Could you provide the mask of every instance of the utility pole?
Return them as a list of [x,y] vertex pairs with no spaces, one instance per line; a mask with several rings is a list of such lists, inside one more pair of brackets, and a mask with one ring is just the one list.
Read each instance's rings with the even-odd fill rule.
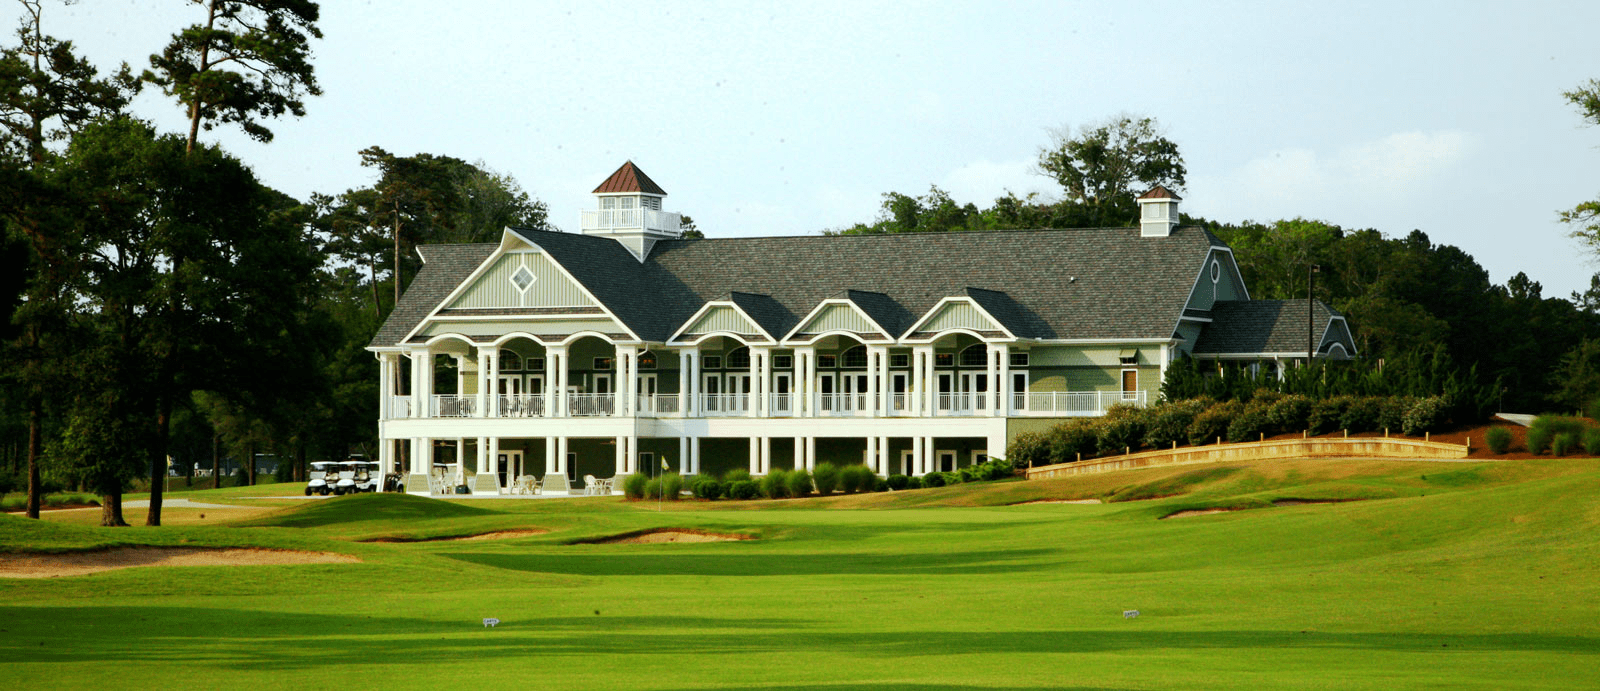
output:
[[1307,365],[1311,365],[1315,351],[1315,343],[1314,328],[1315,324],[1314,311],[1314,291],[1315,275],[1320,272],[1320,265],[1312,264],[1308,270],[1308,350]]

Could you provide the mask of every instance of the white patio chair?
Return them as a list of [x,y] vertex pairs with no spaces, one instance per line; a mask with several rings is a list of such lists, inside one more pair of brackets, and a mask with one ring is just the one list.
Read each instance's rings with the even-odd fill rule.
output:
[[592,475],[584,475],[584,496],[590,496],[598,494],[597,490],[599,486],[599,481]]

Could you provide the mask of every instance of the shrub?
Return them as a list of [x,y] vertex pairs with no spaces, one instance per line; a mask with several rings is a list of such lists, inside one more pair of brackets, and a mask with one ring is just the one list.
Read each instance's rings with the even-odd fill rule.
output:
[[1406,413],[1415,403],[1417,398],[1408,396],[1392,396],[1383,399],[1376,428],[1393,432],[1404,432],[1404,418]]
[[713,477],[703,476],[696,479],[691,485],[691,489],[695,497],[709,501],[713,501],[721,497],[725,491],[724,485]]
[[1016,435],[1007,447],[1007,455],[1017,462],[1027,467],[1050,464],[1048,439],[1045,433],[1024,432]]
[[1339,422],[1345,408],[1351,401],[1350,397],[1341,396],[1314,401],[1307,417],[1307,428],[1312,435],[1326,434],[1339,429]]
[[0,470],[0,498],[7,494],[18,489],[17,477],[8,471]]
[[293,477],[295,463],[287,460],[280,459],[276,467],[273,475],[276,482],[282,483],[293,482]]
[[677,473],[673,472],[669,472],[660,477],[660,481],[661,487],[666,499],[670,501],[676,501],[680,499],[684,483],[683,477]]
[[864,475],[870,475],[871,471],[860,465],[847,465],[839,470],[839,490],[845,494],[853,494],[858,491]]
[[810,474],[803,469],[798,469],[787,473],[786,478],[788,489],[788,494],[790,497],[801,498],[809,495],[812,490],[812,478]]
[[773,469],[766,475],[760,478],[758,482],[762,496],[771,499],[780,499],[788,497],[787,471],[780,469]]
[[1268,406],[1266,412],[1267,423],[1272,433],[1298,432],[1309,428],[1307,422],[1312,406],[1311,400],[1303,395],[1284,395]]
[[660,478],[649,478],[645,484],[644,498],[653,500],[662,498],[662,484]]
[[730,484],[735,482],[750,481],[754,481],[749,471],[744,468],[737,468],[726,472],[721,481]]
[[1577,446],[1578,439],[1572,432],[1562,432],[1554,436],[1551,442],[1551,451],[1554,456],[1564,456],[1571,450]]
[[1188,431],[1189,442],[1196,446],[1215,442],[1217,438],[1225,435],[1234,417],[1243,410],[1243,405],[1235,400],[1213,405],[1196,416]]
[[1600,397],[1595,397],[1589,401],[1585,408],[1585,415],[1591,420],[1596,421],[1600,421]]
[[864,466],[856,466],[861,469],[857,471],[855,490],[858,492],[870,492],[876,489],[879,478],[872,470]]
[[924,486],[928,488],[935,488],[945,486],[946,482],[942,473],[934,472],[927,475],[922,478]]
[[816,465],[813,472],[813,481],[819,495],[826,496],[832,493],[839,485],[840,473],[839,469],[831,463],[824,462]]
[[1117,404],[1112,406],[1102,418],[1098,428],[1097,449],[1102,454],[1120,454],[1138,449],[1145,433],[1147,416],[1144,409],[1126,405]]
[[1267,413],[1271,406],[1252,402],[1236,415],[1230,422],[1227,429],[1227,439],[1231,442],[1243,442],[1258,441],[1267,432],[1270,425]]
[[624,495],[628,499],[636,500],[644,498],[646,491],[646,486],[651,478],[641,473],[635,473],[625,478],[623,484]]
[[1535,455],[1541,454],[1550,449],[1552,434],[1547,428],[1535,427],[1530,427],[1526,436],[1526,445],[1529,452]]
[[973,467],[967,467],[961,468],[956,471],[960,477],[960,482],[964,483],[976,481],[978,479],[973,471]]
[[730,499],[745,500],[753,499],[759,496],[759,488],[756,482],[748,480],[742,480],[728,483],[728,495]]
[[913,477],[908,477],[906,489],[911,490],[924,489],[924,482],[922,477],[911,476]]
[[[1496,426],[1488,429],[1485,435],[1485,442],[1490,451],[1496,454],[1504,454],[1509,451],[1512,441],[1513,436],[1510,430],[1502,426]],[[1600,442],[1600,437],[1595,440]]]
[[1153,448],[1169,448],[1176,442],[1189,443],[1188,431],[1196,415],[1202,412],[1213,403],[1210,399],[1198,398],[1158,405],[1148,414],[1145,435],[1142,441],[1145,446]]
[[949,471],[940,473],[940,475],[943,479],[946,486],[960,484],[965,481],[964,476],[958,471]]
[[1582,438],[1585,451],[1588,455],[1595,456],[1600,456],[1600,428],[1591,428],[1586,430]]
[[1380,424],[1384,399],[1375,397],[1360,397],[1351,399],[1339,416],[1339,427],[1352,433],[1377,431],[1381,429]]
[[1530,427],[1534,429],[1543,429],[1549,432],[1553,436],[1564,433],[1569,433],[1580,435],[1589,427],[1586,421],[1580,418],[1552,415],[1541,415],[1534,420]]
[[886,478],[874,475],[872,491],[877,492],[885,492],[889,489]]
[[910,480],[907,476],[899,474],[891,474],[886,481],[888,489],[895,491],[905,490]]
[[1444,422],[1449,407],[1448,402],[1443,396],[1429,396],[1431,397],[1417,399],[1406,412],[1403,422],[1403,433],[1409,436],[1413,436],[1437,430]]
[[1098,422],[1091,419],[1079,419],[1066,422],[1053,427],[1046,433],[1050,459],[1054,463],[1076,462],[1080,455],[1092,456],[1098,446]]

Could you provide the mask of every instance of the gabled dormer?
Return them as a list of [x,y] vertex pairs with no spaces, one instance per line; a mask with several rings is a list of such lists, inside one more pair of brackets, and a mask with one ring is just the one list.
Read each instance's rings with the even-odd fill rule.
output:
[[681,216],[677,213],[662,211],[662,202],[667,193],[629,160],[593,191],[597,201],[597,209],[582,212],[580,227],[582,233],[613,238],[622,243],[642,262],[656,242],[663,239],[675,239],[681,236]]

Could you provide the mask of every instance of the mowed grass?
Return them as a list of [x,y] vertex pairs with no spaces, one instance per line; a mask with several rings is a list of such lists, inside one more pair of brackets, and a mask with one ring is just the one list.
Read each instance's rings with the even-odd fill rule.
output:
[[[1600,461],[1562,459],[1469,464],[1326,461],[1269,462],[1155,469],[1040,482],[1008,482],[886,494],[781,502],[634,504],[611,498],[453,502],[375,495],[305,502],[228,524],[109,530],[49,521],[0,518],[0,550],[73,550],[125,544],[262,547],[342,552],[361,558],[360,565],[144,568],[49,580],[0,581],[0,668],[13,689],[73,684],[176,688],[615,688],[619,689],[1354,688],[1593,688],[1600,679]],[[744,542],[642,545],[573,544],[577,540],[655,527],[756,535]],[[385,544],[360,540],[455,536],[536,527],[549,533],[504,541]],[[1245,510],[1162,520],[1175,512],[1198,507]],[[1021,504],[1042,499],[1106,499],[1099,505]],[[1343,502],[1275,507],[1275,500],[1336,500]],[[194,491],[192,501],[226,499]]]

